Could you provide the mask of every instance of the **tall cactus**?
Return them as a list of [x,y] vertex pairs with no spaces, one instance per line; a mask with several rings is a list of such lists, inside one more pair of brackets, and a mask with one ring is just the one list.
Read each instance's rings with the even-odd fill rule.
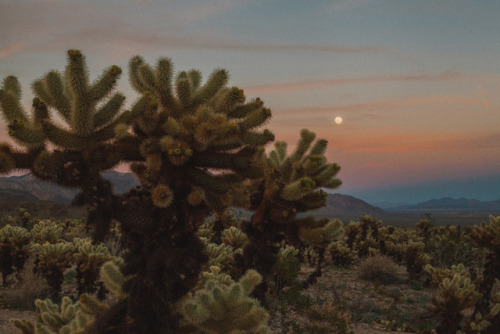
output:
[[316,272],[310,277],[313,281],[315,276],[321,275],[321,265],[327,243],[327,232],[324,228],[329,223],[329,219],[316,220],[312,217],[298,218],[297,214],[320,208],[325,205],[327,193],[320,188],[337,188],[342,182],[335,177],[340,168],[336,163],[328,163],[325,153],[327,148],[327,141],[323,139],[316,140],[316,134],[304,128],[296,148],[291,154],[287,154],[287,143],[279,141],[275,143],[275,149],[261,159],[265,168],[265,175],[254,183],[249,208],[254,211],[251,221],[243,224],[242,228],[250,240],[244,248],[244,254],[237,257],[238,265],[243,272],[248,269],[255,268],[264,278],[264,283],[257,287],[254,294],[263,303],[265,299],[266,281],[270,280],[276,263],[279,250],[277,242],[285,239],[298,247],[301,243],[317,246],[320,253],[320,261]]
[[[263,177],[262,169],[257,160],[262,151],[261,147],[275,138],[271,132],[262,128],[271,117],[271,113],[258,98],[246,103],[243,91],[235,87],[227,87],[228,76],[226,70],[215,70],[204,84],[197,70],[178,73],[174,80],[170,59],[161,58],[153,68],[137,55],[129,63],[130,82],[141,96],[129,111],[121,112],[124,98],[120,93],[112,93],[122,69],[115,66],[108,67],[96,81],[90,83],[84,56],[77,50],[68,50],[68,65],[63,74],[53,70],[32,84],[36,97],[33,101],[33,113],[30,118],[22,107],[20,85],[14,77],[6,78],[0,91],[0,106],[10,129],[9,134],[23,147],[20,151],[5,144],[0,145],[0,173],[8,173],[14,169],[30,169],[36,176],[62,185],[82,189],[73,202],[90,207],[87,223],[95,226],[95,239],[102,240],[108,232],[113,219],[121,223],[122,239],[128,250],[122,270],[124,275],[134,277],[122,287],[127,296],[97,318],[90,332],[103,333],[117,331],[124,333],[146,332],[157,333],[177,331],[179,316],[174,312],[173,305],[195,286],[203,263],[207,261],[203,245],[195,233],[205,217],[213,211],[222,212],[229,206],[248,202],[248,196],[241,183],[249,178]],[[100,173],[122,162],[130,162],[132,170],[140,180],[142,188],[130,190],[126,195],[115,195]],[[61,126],[54,121],[52,111],[56,111],[65,124]]]

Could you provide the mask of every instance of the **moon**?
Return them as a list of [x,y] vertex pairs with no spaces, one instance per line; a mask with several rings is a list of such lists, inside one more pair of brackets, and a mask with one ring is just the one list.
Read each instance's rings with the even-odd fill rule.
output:
[[340,125],[343,121],[342,117],[338,116],[334,118],[334,120],[337,125]]

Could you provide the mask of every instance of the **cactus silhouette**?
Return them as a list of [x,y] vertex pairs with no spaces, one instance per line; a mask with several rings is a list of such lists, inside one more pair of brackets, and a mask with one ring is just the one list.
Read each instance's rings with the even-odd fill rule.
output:
[[337,188],[342,182],[335,177],[340,168],[337,164],[329,163],[324,155],[327,147],[327,141],[323,139],[315,140],[316,134],[305,129],[300,132],[301,137],[296,148],[291,154],[287,155],[287,144],[281,141],[275,142],[275,149],[268,154],[262,156],[261,163],[265,169],[265,173],[263,177],[256,180],[250,188],[251,196],[248,208],[254,212],[250,221],[244,222],[242,226],[243,231],[250,241],[245,245],[243,255],[236,255],[237,267],[241,270],[241,274],[251,268],[256,269],[263,277],[263,283],[254,290],[254,295],[264,304],[267,287],[267,282],[271,280],[279,249],[277,242],[285,240],[297,247],[303,243],[311,245],[320,245],[320,259],[318,269],[311,277],[321,275],[321,263],[324,256],[325,240],[324,228],[330,219],[317,220],[312,217],[297,218],[297,214],[322,207],[325,203],[327,195],[321,188]]
[[[221,213],[230,205],[241,205],[249,200],[242,183],[247,180],[264,176],[259,160],[262,146],[274,140],[274,135],[263,127],[272,115],[260,99],[246,101],[243,91],[235,87],[227,87],[228,76],[226,70],[215,70],[204,84],[197,70],[183,71],[175,76],[169,59],[161,57],[153,68],[139,56],[133,57],[129,64],[130,84],[141,95],[129,110],[122,111],[124,97],[119,93],[112,93],[122,69],[112,65],[94,82],[89,81],[85,57],[77,50],[69,50],[67,66],[63,74],[53,70],[32,84],[36,97],[33,101],[33,113],[29,117],[22,107],[20,85],[15,77],[6,77],[0,92],[0,104],[2,113],[9,126],[9,134],[22,148],[16,149],[6,144],[0,145],[0,173],[8,173],[14,169],[29,169],[39,178],[82,190],[72,203],[89,207],[87,224],[95,226],[94,239],[100,241],[107,235],[113,219],[120,223],[121,239],[128,250],[122,270],[124,275],[133,277],[122,286],[126,297],[98,316],[89,331],[96,333],[174,333],[178,327],[179,318],[172,307],[196,285],[201,267],[207,260],[203,244],[195,233],[205,217],[214,211]],[[132,189],[124,195],[116,195],[101,173],[127,161],[141,183],[141,189]],[[55,111],[65,124],[60,126],[51,113]]]

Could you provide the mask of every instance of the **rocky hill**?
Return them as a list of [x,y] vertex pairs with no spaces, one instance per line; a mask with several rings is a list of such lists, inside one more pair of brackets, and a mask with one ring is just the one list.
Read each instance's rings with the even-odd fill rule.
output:
[[386,212],[380,208],[372,205],[364,201],[353,196],[335,193],[328,195],[325,207],[312,212],[316,215],[319,216],[355,219],[363,215],[370,215],[376,217],[382,216],[386,214]]
[[[69,204],[78,192],[78,190],[60,186],[50,182],[41,181],[30,173],[20,176],[0,177],[0,201],[17,201],[41,200]],[[121,194],[125,192],[129,189],[139,185],[139,183],[132,173],[121,173],[114,171],[109,171],[104,173],[104,177],[112,183],[116,193]]]

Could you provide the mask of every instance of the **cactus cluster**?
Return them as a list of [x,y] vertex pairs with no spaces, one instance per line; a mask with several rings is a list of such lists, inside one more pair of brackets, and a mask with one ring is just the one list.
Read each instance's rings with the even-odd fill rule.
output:
[[[325,153],[327,148],[327,141],[323,139],[316,140],[316,134],[304,128],[295,150],[291,153],[287,154],[287,143],[280,141],[276,142],[274,150],[262,156],[262,164],[264,168],[265,175],[252,183],[249,209],[254,212],[250,221],[242,223],[242,228],[249,240],[245,246],[242,255],[236,257],[241,273],[251,268],[256,269],[264,278],[264,283],[257,288],[254,294],[261,302],[265,302],[265,295],[267,288],[266,282],[270,281],[276,263],[279,250],[278,242],[285,240],[297,247],[306,244],[319,247],[320,258],[324,258],[324,250],[326,241],[324,228],[330,219],[317,220],[311,217],[299,218],[297,214],[309,211],[324,206],[327,194],[322,188],[337,188],[342,183],[335,177],[341,167],[334,163],[328,163]],[[310,277],[321,274],[321,259],[317,271]]]
[[[121,326],[124,332],[148,331],[153,332],[176,331],[179,317],[173,313],[173,305],[195,286],[203,263],[207,260],[203,245],[196,233],[204,218],[214,211],[221,213],[230,205],[247,206],[248,195],[242,182],[263,176],[258,157],[262,152],[262,146],[274,140],[274,135],[263,127],[272,115],[259,98],[247,102],[243,91],[235,87],[227,87],[228,76],[226,70],[215,70],[204,84],[200,72],[193,70],[180,72],[175,77],[170,59],[161,57],[153,68],[137,55],[129,63],[130,82],[140,96],[130,110],[123,111],[124,95],[113,92],[122,69],[116,66],[108,67],[96,81],[90,81],[85,58],[79,50],[69,50],[67,65],[63,73],[52,70],[32,84],[35,95],[31,117],[22,107],[20,85],[15,77],[5,78],[0,93],[0,104],[2,113],[10,128],[9,133],[22,148],[17,149],[5,144],[0,145],[0,173],[8,173],[14,169],[29,169],[38,177],[64,186],[78,188],[82,191],[72,202],[89,207],[87,224],[93,226],[95,240],[104,240],[114,220],[120,222],[122,241],[129,250],[125,255],[124,274],[135,277],[124,287],[130,300],[119,302],[108,311],[114,317],[102,316],[96,320],[94,331]],[[114,194],[109,182],[103,179],[101,172],[114,167],[121,162],[128,162],[142,184],[123,196]],[[56,123],[55,111],[64,124]]]
[[[296,149],[289,155],[285,142],[277,142],[273,151],[266,155],[263,146],[274,140],[274,135],[265,126],[271,118],[271,112],[258,97],[248,101],[240,88],[227,86],[228,73],[218,68],[203,82],[199,71],[192,70],[175,73],[169,58],[160,58],[153,67],[138,55],[129,61],[129,80],[139,97],[129,110],[123,110],[125,96],[114,91],[122,69],[111,65],[94,81],[90,80],[85,58],[79,50],[68,50],[65,71],[50,71],[31,85],[35,95],[31,115],[22,108],[20,84],[14,76],[6,77],[0,90],[0,107],[11,137],[18,143],[20,148],[0,143],[0,173],[8,173],[15,169],[28,169],[41,179],[81,190],[72,202],[88,208],[87,226],[93,226],[95,243],[79,240],[69,243],[61,240],[69,233],[63,228],[42,221],[33,228],[38,269],[49,281],[55,294],[59,293],[64,271],[75,260],[80,292],[96,290],[97,268],[110,257],[107,251],[97,243],[107,237],[112,226],[119,222],[122,246],[127,249],[120,275],[130,278],[120,284],[121,296],[115,304],[105,307],[87,296],[80,300],[80,309],[92,301],[98,310],[87,330],[91,333],[177,332],[181,318],[174,306],[197,286],[201,273],[214,264],[231,271],[239,281],[226,288],[205,285],[206,292],[195,294],[204,300],[213,297],[218,303],[238,306],[229,312],[247,312],[223,331],[258,331],[267,317],[254,301],[247,298],[250,293],[262,300],[277,263],[280,241],[286,240],[296,247],[312,246],[319,255],[316,276],[320,275],[326,247],[338,236],[328,219],[298,218],[298,214],[324,206],[327,194],[321,188],[335,188],[341,184],[336,177],[340,167],[325,158],[327,141],[304,129]],[[122,195],[114,194],[110,182],[103,179],[102,172],[124,162],[128,163],[142,185]],[[253,210],[252,220],[232,228],[224,215],[229,206]],[[215,212],[216,216],[209,239],[202,239],[199,229],[205,218]],[[196,324],[209,329],[219,315],[213,313]],[[239,300],[232,305],[226,298]],[[257,320],[256,328],[247,324]]]
[[[49,299],[43,300],[39,299],[35,301],[35,305],[38,311],[36,323],[35,324],[25,319],[11,319],[10,322],[25,334],[83,334],[87,332],[97,315],[102,313],[108,309],[109,305],[100,301],[91,295],[85,293],[81,295],[78,301],[74,302],[68,296],[64,296],[61,301],[60,305]],[[101,281],[106,287],[111,292],[119,299],[123,298],[123,294],[121,287],[126,280],[120,272],[116,264],[112,261],[108,261],[100,268],[101,276]]]
[[246,334],[255,333],[264,334],[269,332],[266,323],[269,316],[266,310],[262,308],[257,300],[249,297],[252,290],[261,282],[262,278],[255,270],[250,270],[237,282],[232,281],[230,284],[222,284],[216,280],[209,280],[205,285],[203,289],[196,291],[194,295],[186,299],[180,308],[187,322],[205,332],[210,333],[220,333],[222,334],[237,333]]
[[[485,223],[468,230],[469,237],[476,247],[485,249],[487,253],[486,261],[479,275],[462,264],[454,265],[449,269],[437,269],[427,264],[426,269],[432,276],[431,283],[439,287],[437,295],[433,297],[433,308],[441,318],[441,324],[437,329],[437,333],[497,333],[500,323],[500,278],[499,274],[500,270],[499,244],[500,236],[500,217],[490,216],[490,224]],[[467,308],[474,308],[471,316],[465,317],[463,311]],[[460,235],[460,231],[456,231],[456,235]]]
[[71,268],[73,253],[73,245],[65,241],[52,244],[48,242],[41,244],[35,244],[35,248],[37,253],[37,257],[36,270],[42,273],[42,275],[46,278],[48,283],[52,290],[52,294],[54,298],[58,298],[61,291],[61,287],[64,280],[64,273],[70,266]]
[[30,253],[29,245],[31,241],[31,233],[23,227],[13,226],[9,225],[9,224],[0,229],[0,272],[2,275],[2,282],[3,286],[7,286],[7,277],[14,272],[20,273]]
[[99,271],[102,265],[113,258],[108,250],[103,243],[96,245],[92,244],[90,239],[80,239],[76,238],[73,240],[74,248],[73,257],[77,267],[77,272],[76,276],[78,287],[78,294],[88,293],[91,294],[97,291],[97,292],[102,300],[104,297],[104,288],[98,283],[99,279]]
[[85,334],[86,325],[90,322],[90,318],[80,311],[79,310],[79,302],[73,303],[69,297],[64,297],[60,305],[53,303],[50,299],[42,300],[38,299],[35,303],[39,313],[37,316],[37,321],[35,325],[31,322],[24,319],[12,319],[11,322],[14,326],[21,330],[23,334]]

